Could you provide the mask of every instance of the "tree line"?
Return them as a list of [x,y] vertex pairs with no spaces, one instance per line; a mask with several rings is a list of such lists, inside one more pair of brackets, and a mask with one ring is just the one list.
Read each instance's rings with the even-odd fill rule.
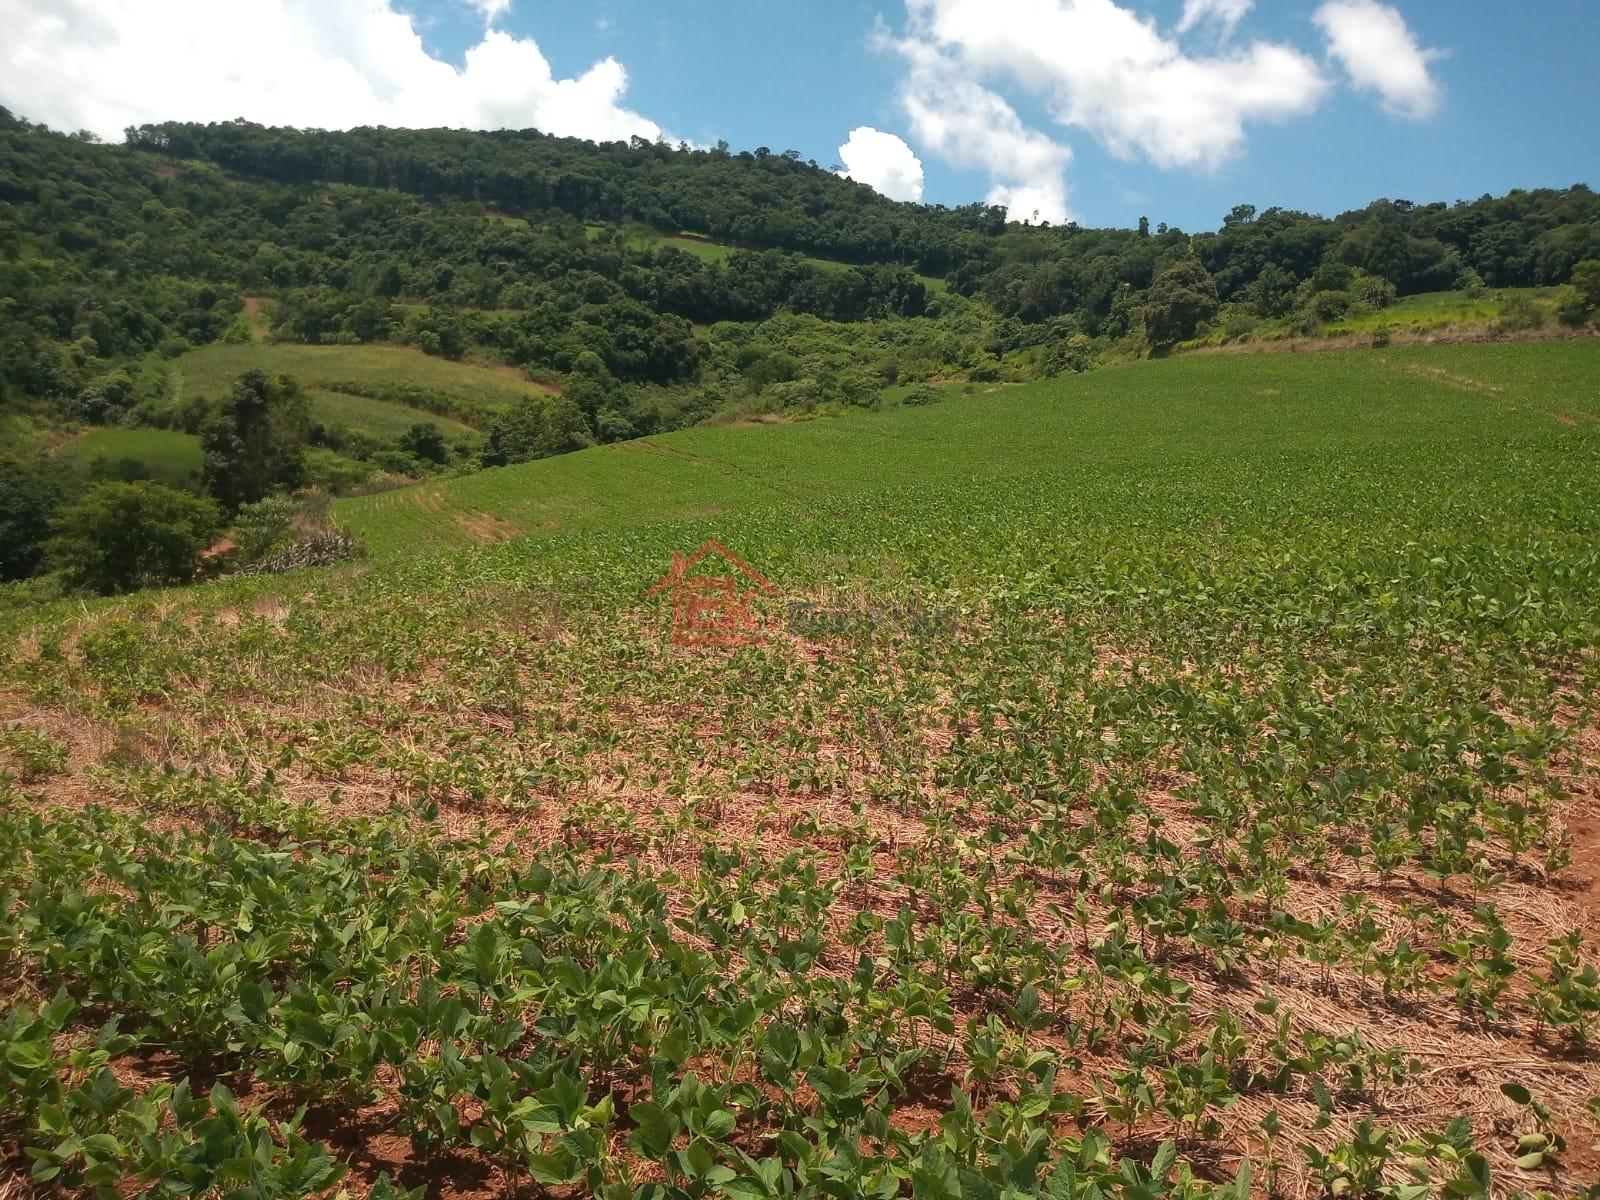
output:
[[[1106,282],[1149,285],[1152,249],[1185,241],[1215,279],[1224,303],[1250,288],[1269,266],[1300,282],[1331,260],[1388,280],[1401,295],[1452,287],[1470,270],[1491,287],[1565,284],[1576,262],[1600,257],[1600,200],[1589,186],[1521,191],[1447,204],[1384,199],[1332,218],[1284,209],[1234,208],[1218,231],[1193,236],[1159,225],[1152,248],[1147,220],[1137,230],[1036,229],[1007,224],[1003,209],[978,205],[951,208],[894,202],[789,153],[689,148],[642,141],[601,145],[529,131],[359,129],[347,132],[270,128],[239,121],[207,125],[174,122],[128,129],[128,146],[217,165],[252,178],[294,183],[339,182],[490,203],[524,214],[564,213],[580,220],[637,220],[661,229],[686,230],[757,248],[785,249],[853,263],[902,263],[939,277],[958,271],[968,288],[1013,297],[1015,309],[1044,319],[1080,308],[1107,311]],[[1019,293],[1046,266],[1067,267],[1054,286],[1042,279],[1029,299]]]

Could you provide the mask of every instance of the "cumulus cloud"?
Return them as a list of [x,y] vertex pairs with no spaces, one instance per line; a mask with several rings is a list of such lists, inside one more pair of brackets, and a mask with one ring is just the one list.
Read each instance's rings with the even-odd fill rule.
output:
[[1071,158],[1070,149],[1026,125],[1002,96],[970,80],[930,71],[917,71],[908,80],[901,97],[915,138],[932,153],[956,167],[984,169],[993,183],[986,202],[1007,207],[1014,220],[1063,222],[1069,218],[1064,171]]
[[1223,34],[1216,53],[1192,54],[1150,18],[1112,0],[906,0],[907,26],[899,37],[880,29],[878,43],[897,52],[908,66],[898,92],[918,148],[958,166],[983,168],[992,177],[991,201],[1056,222],[1068,216],[1065,170],[1072,158],[1067,145],[1024,122],[1000,88],[1019,89],[1059,126],[1085,131],[1122,159],[1143,159],[1162,167],[1213,170],[1243,149],[1251,122],[1278,122],[1309,113],[1321,104],[1331,84],[1319,63],[1293,45],[1258,39],[1234,45],[1230,34],[1252,8],[1252,0],[1186,0],[1178,32],[1206,24]]
[[[1324,66],[1296,45],[1268,39],[1235,40],[1237,28],[1253,9],[1253,0],[1185,0],[1175,32],[1165,34],[1154,19],[1114,0],[906,0],[906,26],[896,35],[880,25],[876,43],[897,53],[907,66],[898,92],[918,148],[957,166],[983,168],[992,177],[991,201],[1059,220],[1066,212],[1065,170],[1072,159],[1067,145],[1023,122],[1008,95],[1025,97],[1057,126],[1084,131],[1122,160],[1145,160],[1159,167],[1213,171],[1244,149],[1251,125],[1305,116],[1321,106],[1334,84]],[[1377,0],[1324,0],[1314,18],[1328,40],[1330,55],[1358,87],[1377,91],[1395,112],[1425,117],[1437,106],[1437,88],[1426,69],[1435,52],[1421,49],[1397,11]],[[1218,34],[1206,54],[1187,49],[1179,37],[1202,27]]]
[[1253,0],[1186,0],[1177,29],[1180,34],[1204,23],[1213,23],[1226,35],[1233,30],[1253,6]]
[[1400,12],[1376,0],[1327,0],[1312,17],[1326,37],[1331,56],[1343,67],[1356,87],[1378,94],[1389,111],[1418,120],[1432,115],[1439,105],[1441,90],[1429,71],[1429,63],[1442,52],[1421,47]]
[[901,137],[869,126],[860,126],[851,131],[846,142],[838,148],[844,176],[866,184],[888,198],[903,201],[920,201],[923,195],[924,171],[921,161]]
[[[65,130],[84,128],[113,139],[128,125],[174,119],[209,121],[242,117],[263,123],[328,128],[362,125],[538,128],[551,133],[608,141],[662,136],[661,126],[622,105],[628,79],[622,64],[608,57],[575,78],[557,78],[535,41],[488,28],[458,68],[427,53],[410,17],[394,9],[392,0],[253,0],[245,5],[202,0],[166,0],[156,7],[145,0],[0,0],[0,102],[20,114]],[[509,0],[482,0],[475,5],[489,20],[509,7]]]
[[986,204],[1007,209],[1007,220],[1032,224],[1044,222],[1063,224],[1073,219],[1068,204],[1065,181],[1058,177],[1043,177],[1034,184],[1015,184],[999,183],[992,185],[984,200]]
[[1063,222],[1071,218],[1063,172],[1071,160],[1071,149],[1026,124],[1002,96],[968,76],[961,63],[938,48],[916,37],[896,40],[880,30],[880,45],[900,53],[909,67],[898,90],[899,103],[907,115],[912,139],[928,153],[956,167],[984,170],[992,183],[985,202],[1007,208],[1011,220]]
[[1121,158],[1145,157],[1160,167],[1214,168],[1242,148],[1248,121],[1278,121],[1311,112],[1329,87],[1319,66],[1301,51],[1285,44],[1257,40],[1216,55],[1196,56],[1185,53],[1175,39],[1162,35],[1154,21],[1108,0],[908,0],[909,40],[926,44],[957,62],[970,77],[1011,80],[1041,102],[1058,123],[1086,130]]

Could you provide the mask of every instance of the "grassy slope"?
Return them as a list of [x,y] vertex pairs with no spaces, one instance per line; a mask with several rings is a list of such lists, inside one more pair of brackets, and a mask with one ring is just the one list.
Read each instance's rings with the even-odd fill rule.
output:
[[1550,321],[1556,288],[1509,288],[1491,290],[1475,298],[1458,291],[1425,293],[1401,298],[1384,310],[1353,313],[1328,324],[1325,329],[1327,334],[1368,333],[1381,329],[1418,332],[1451,326],[1470,326],[1487,324],[1500,318],[1509,300],[1531,301]]
[[1222,324],[1174,347],[1175,353],[1300,352],[1350,346],[1369,347],[1380,332],[1396,345],[1443,340],[1479,340],[1495,334],[1514,307],[1536,314],[1540,324],[1536,327],[1551,335],[1563,331],[1554,318],[1556,288],[1545,287],[1494,289],[1474,298],[1459,290],[1424,293],[1403,297],[1382,310],[1355,309],[1306,333],[1295,316],[1258,323],[1248,334],[1231,338]]
[[505,407],[526,396],[546,392],[550,389],[522,378],[513,368],[499,369],[427,356],[411,348],[390,345],[316,346],[283,343],[250,345],[212,345],[185,354],[177,363],[184,390],[212,396],[222,395],[238,374],[252,368],[291,375],[308,389],[329,390],[341,382],[379,386],[406,382],[451,393],[477,407]]
[[893,487],[924,486],[945,479],[989,479],[997,487],[1024,483],[1043,472],[1127,469],[1136,475],[1151,464],[1222,455],[1246,463],[1274,453],[1313,453],[1325,438],[1379,452],[1396,440],[1432,439],[1483,426],[1485,416],[1555,426],[1550,414],[1600,413],[1590,381],[1600,369],[1600,343],[1407,348],[1373,353],[1180,358],[1115,368],[1021,388],[1003,388],[925,409],[899,410],[855,419],[764,427],[702,428],[338,503],[337,516],[380,557],[464,544],[489,516],[501,535],[548,533],[780,506],[803,520],[824,501]]
[[312,388],[310,395],[313,417],[326,424],[364,431],[386,438],[398,437],[415,424],[433,425],[449,436],[469,435],[474,432],[472,427],[460,421],[408,405],[361,396]]
[[9,451],[31,452],[35,449],[48,443],[50,439],[50,431],[29,417],[11,413],[0,413],[0,446]]
[[180,432],[141,428],[95,428],[62,444],[57,453],[62,460],[81,470],[86,469],[95,459],[104,458],[114,462],[124,459],[134,459],[145,465],[156,480],[179,485],[193,480],[202,467],[202,455],[198,437]]

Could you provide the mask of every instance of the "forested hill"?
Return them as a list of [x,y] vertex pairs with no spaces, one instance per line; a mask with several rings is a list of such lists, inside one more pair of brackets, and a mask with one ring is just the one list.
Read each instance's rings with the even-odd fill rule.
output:
[[[477,353],[559,383],[587,381],[589,434],[605,439],[598,414],[613,412],[612,432],[650,427],[637,388],[723,388],[687,406],[699,414],[729,399],[808,379],[819,384],[799,399],[861,400],[865,388],[824,381],[895,361],[885,379],[1027,376],[1080,367],[1108,350],[1131,355],[1212,329],[1247,337],[1263,323],[1310,331],[1360,305],[1372,310],[1416,292],[1565,285],[1579,262],[1600,257],[1600,198],[1585,185],[1445,205],[1383,200],[1334,218],[1240,205],[1216,231],[1192,235],[1159,223],[1122,231],[1007,225],[999,208],[902,205],[788,153],[587,142],[532,132],[364,129],[338,133],[267,128],[246,123],[145,125],[116,148],[50,132],[0,110],[0,264],[8,303],[0,314],[0,393],[8,403],[38,399],[91,418],[105,406],[81,400],[106,370],[164,346],[171,355],[229,334],[248,294],[267,306],[265,331],[275,341],[340,344],[400,341],[449,359]],[[938,326],[874,330],[867,352],[828,353],[852,334],[730,331],[711,339],[685,323],[764,323],[789,313],[837,324],[930,320]],[[669,416],[685,407],[681,395],[655,407]]]
[[[1051,317],[1069,311],[1101,281],[1093,267],[1109,257],[1118,280],[1137,287],[1149,282],[1152,255],[1137,253],[1150,224],[1135,230],[1092,231],[1069,225],[1047,236],[1009,237],[1003,209],[976,204],[955,208],[898,203],[787,151],[677,148],[641,140],[603,145],[531,131],[359,129],[346,132],[268,128],[240,121],[220,124],[167,123],[128,129],[128,145],[178,158],[206,160],[247,177],[287,183],[335,182],[486,202],[519,213],[563,212],[586,221],[636,220],[659,228],[690,231],[748,247],[786,249],[851,263],[900,262],[936,276],[961,268],[969,289],[993,291],[1031,275],[1020,268],[997,280],[985,275],[1000,265],[1078,268]],[[1451,286],[1468,266],[1493,287],[1565,283],[1575,262],[1600,255],[1600,197],[1581,184],[1565,191],[1533,190],[1453,204],[1382,200],[1335,218],[1241,204],[1216,232],[1193,238],[1193,252],[1218,279],[1224,301],[1251,284],[1268,265],[1305,279],[1334,250],[1339,260],[1390,280],[1402,294]]]
[[[1584,185],[1450,204],[1384,200],[1336,217],[1239,205],[1216,231],[1194,234],[1142,219],[1136,229],[1025,226],[982,204],[953,209],[894,202],[791,153],[592,143],[523,131],[361,129],[343,132],[171,123],[129,130],[124,146],[51,131],[0,109],[0,494],[29,497],[35,514],[20,534],[0,527],[0,577],[38,570],[55,508],[94,479],[155,480],[222,500],[225,515],[278,493],[346,492],[519,461],[714,419],[812,416],[939,399],[943,388],[1026,381],[1207,342],[1275,339],[1356,329],[1377,342],[1401,319],[1458,320],[1508,329],[1589,322],[1600,295],[1600,196]],[[243,483],[227,474],[265,437],[278,472]],[[264,427],[221,429],[225,411],[256,412]]]
[[895,202],[787,151],[675,148],[637,138],[630,143],[599,144],[527,130],[482,132],[369,128],[343,132],[267,128],[243,122],[205,125],[170,123],[128,130],[128,145],[184,159],[203,159],[248,177],[287,183],[334,182],[485,202],[513,212],[562,212],[586,221],[619,222],[630,218],[661,229],[686,230],[745,246],[793,250],[850,263],[899,262],[939,276],[961,263],[985,257],[984,242],[1003,230],[1005,210],[973,204],[956,210]]

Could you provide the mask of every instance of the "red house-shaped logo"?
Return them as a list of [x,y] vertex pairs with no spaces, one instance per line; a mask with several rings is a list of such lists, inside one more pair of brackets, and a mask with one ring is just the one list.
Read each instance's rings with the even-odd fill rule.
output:
[[759,641],[752,601],[757,594],[779,596],[781,591],[746,562],[715,539],[708,540],[690,555],[674,554],[670,570],[647,591],[648,596],[671,592],[673,607],[671,636],[674,646],[736,646]]

